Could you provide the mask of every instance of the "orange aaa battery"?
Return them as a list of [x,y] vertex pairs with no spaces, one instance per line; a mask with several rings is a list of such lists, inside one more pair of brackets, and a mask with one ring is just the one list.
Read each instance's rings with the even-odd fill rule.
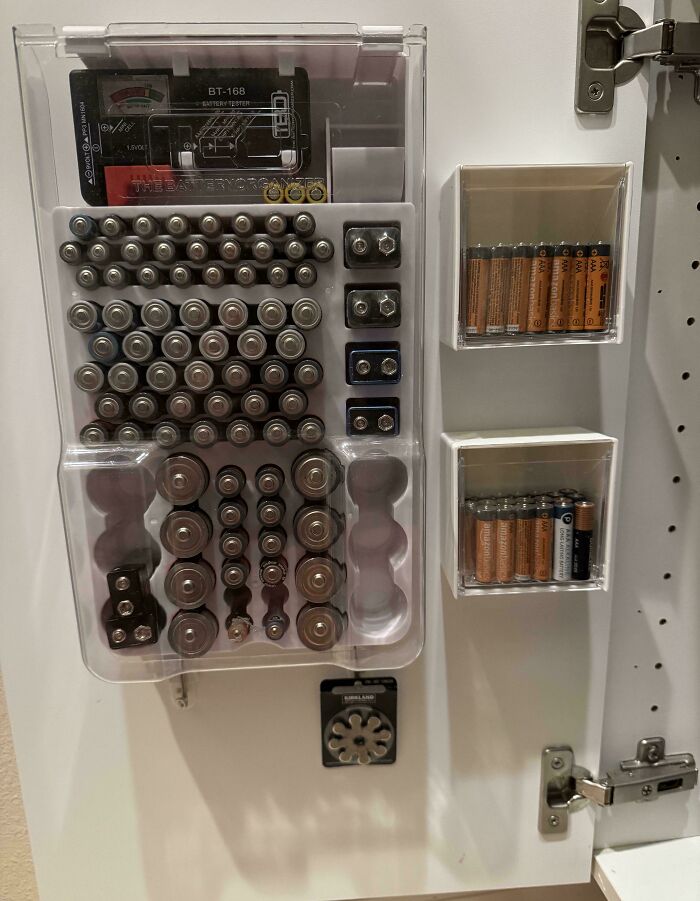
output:
[[600,242],[590,247],[589,254],[584,327],[586,331],[601,331],[606,329],[608,325],[608,313],[610,298],[610,245]]
[[534,258],[531,272],[526,329],[530,333],[541,333],[546,330],[550,287],[554,252],[554,245],[539,244],[534,247]]

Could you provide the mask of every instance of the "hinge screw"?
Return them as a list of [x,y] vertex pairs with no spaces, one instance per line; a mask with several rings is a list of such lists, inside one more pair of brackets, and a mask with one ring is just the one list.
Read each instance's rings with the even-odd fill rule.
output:
[[551,761],[551,767],[556,770],[563,768],[563,760],[559,757],[554,757]]
[[556,815],[553,815],[549,816],[548,821],[549,825],[554,828],[558,826],[560,822],[560,818]]
[[649,784],[645,784],[641,789],[641,793],[643,797],[647,797],[651,795],[653,791],[653,787]]
[[604,90],[602,84],[599,82],[593,82],[588,86],[588,90],[587,92],[590,99],[594,101],[598,101],[603,98]]

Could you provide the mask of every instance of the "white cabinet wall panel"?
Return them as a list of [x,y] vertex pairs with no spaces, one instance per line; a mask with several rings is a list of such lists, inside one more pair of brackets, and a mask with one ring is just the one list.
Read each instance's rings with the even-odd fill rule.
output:
[[[440,572],[439,440],[441,431],[577,425],[619,438],[621,461],[626,464],[625,421],[647,97],[644,76],[619,89],[611,117],[582,119],[573,110],[578,3],[574,0],[419,2],[307,2],[297,7],[275,0],[255,9],[241,2],[163,2],[106,4],[7,0],[0,12],[5,51],[2,55],[5,189],[0,248],[4,286],[1,364],[4,437],[2,444],[4,593],[0,611],[0,652],[42,901],[260,901],[296,901],[469,891],[589,881],[595,816],[590,810],[574,815],[566,838],[545,839],[536,832],[541,748],[549,743],[568,742],[582,765],[598,771],[611,608],[617,585],[614,571],[611,591],[454,600]],[[427,213],[425,408],[427,467],[427,640],[423,655],[399,677],[399,758],[395,766],[325,770],[320,765],[318,685],[335,671],[316,667],[214,674],[194,680],[191,706],[183,711],[172,704],[170,684],[118,687],[96,681],[81,664],[56,484],[59,443],[10,31],[11,24],[30,21],[72,25],[119,21],[183,21],[195,15],[198,21],[354,21],[366,24],[427,24],[428,30]],[[440,288],[438,227],[441,187],[459,163],[626,163],[635,164],[624,345],[526,348],[455,353],[438,344]],[[651,22],[651,0],[635,0],[636,9]]]

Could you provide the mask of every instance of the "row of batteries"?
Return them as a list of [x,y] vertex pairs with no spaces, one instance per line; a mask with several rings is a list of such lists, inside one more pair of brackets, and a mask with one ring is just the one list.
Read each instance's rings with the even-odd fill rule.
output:
[[[176,558],[167,571],[163,585],[167,599],[180,610],[171,620],[167,636],[174,651],[185,657],[201,656],[211,649],[219,630],[217,617],[205,604],[217,584],[215,571],[202,555],[213,536],[212,520],[197,504],[209,485],[209,472],[203,461],[193,454],[180,453],[167,456],[155,473],[158,494],[174,507],[163,519],[159,538],[165,550]],[[345,582],[345,569],[329,552],[344,530],[343,517],[327,503],[343,476],[339,462],[329,450],[314,450],[301,453],[291,466],[291,481],[304,501],[293,517],[294,536],[305,552],[295,567],[295,587],[305,603],[296,617],[297,632],[302,643],[314,650],[327,650],[339,640],[345,628],[346,615],[331,603]],[[220,575],[229,612],[225,624],[230,641],[241,643],[247,638],[254,623],[247,609],[253,595],[247,585],[251,566],[245,555],[250,538],[243,526],[249,510],[241,495],[247,481],[244,472],[234,464],[221,467],[213,482],[220,499],[216,514],[220,526],[219,549],[223,558]],[[290,620],[283,608],[289,593],[284,584],[289,568],[283,552],[288,538],[281,524],[285,514],[285,502],[279,495],[286,477],[276,464],[263,464],[255,473],[255,487],[261,496],[255,514],[260,527],[257,542],[260,553],[259,577],[267,610],[261,622],[267,638],[276,641],[285,636]],[[108,574],[113,613],[105,620],[110,647],[118,649],[156,643],[163,617],[142,576],[138,580],[143,588],[135,601],[133,581],[122,566]]]
[[560,582],[589,580],[591,575],[591,549],[596,504],[573,489],[562,489],[555,494],[498,498],[468,498],[461,506],[461,523],[462,535],[460,568],[465,582],[475,581],[482,584],[499,584],[515,582]]
[[460,300],[460,325],[462,338],[527,334],[604,331],[609,327],[611,244],[600,242],[596,244],[501,244],[491,247],[479,245],[463,249]]

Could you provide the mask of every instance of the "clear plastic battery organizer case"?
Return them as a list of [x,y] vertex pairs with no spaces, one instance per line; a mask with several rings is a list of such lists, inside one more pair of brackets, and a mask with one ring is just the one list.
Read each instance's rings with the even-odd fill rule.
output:
[[455,596],[552,591],[606,589],[609,583],[611,551],[610,522],[617,439],[578,428],[446,433],[442,435],[443,521],[443,570]]
[[446,280],[441,329],[442,340],[454,349],[571,343],[619,343],[622,339],[625,258],[629,216],[631,163],[611,165],[459,166],[443,190],[443,271]]
[[424,29],[335,26],[119,25],[99,28],[18,27],[15,33],[62,436],[60,483],[82,649],[89,670],[111,681],[159,680],[186,671],[331,662],[353,670],[400,667],[417,657],[423,642],[423,528],[421,398],[424,232]]

